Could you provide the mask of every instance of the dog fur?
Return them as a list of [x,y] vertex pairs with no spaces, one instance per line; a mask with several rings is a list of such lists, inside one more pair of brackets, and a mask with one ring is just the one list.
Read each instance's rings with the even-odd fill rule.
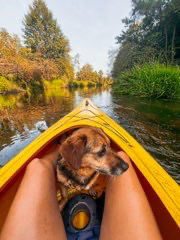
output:
[[88,190],[93,193],[93,189],[92,187],[95,183],[100,174],[113,176],[117,176],[119,175],[128,169],[128,164],[123,160],[111,149],[110,144],[110,140],[101,129],[93,127],[83,127],[74,131],[69,135],[63,135],[60,140],[60,157],[57,163],[57,178],[60,185],[61,193],[62,197],[61,204],[59,204],[63,206],[67,200],[67,188],[74,188],[80,191],[83,190]]

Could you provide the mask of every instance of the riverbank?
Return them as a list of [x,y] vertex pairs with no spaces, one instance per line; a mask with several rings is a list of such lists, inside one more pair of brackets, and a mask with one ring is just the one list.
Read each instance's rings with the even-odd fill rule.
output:
[[63,79],[55,79],[57,80],[50,81],[44,80],[43,83],[46,90],[50,89],[67,88],[76,88],[74,89],[78,88],[91,87],[95,87],[102,86],[102,84],[90,81],[85,81],[87,80],[82,81],[76,80],[72,80],[67,83],[68,82],[63,81]]
[[84,81],[75,80],[74,81],[70,81],[68,84],[68,87],[71,88],[82,88],[86,87],[84,88],[99,87],[103,87],[101,86],[106,87],[111,86],[112,82],[111,80],[104,82],[97,82],[82,80]]
[[146,64],[139,66],[134,67],[130,70],[122,73],[114,80],[114,84],[113,91],[120,95],[124,95],[141,96],[151,98],[165,98],[169,99],[176,98],[180,98],[180,68],[175,66],[166,66],[162,64]]
[[21,92],[25,92],[25,90],[21,88],[14,83],[10,81],[4,77],[0,76],[0,94],[4,95],[5,94],[17,93]]
[[61,89],[60,91],[64,91],[62,89],[65,88],[75,89],[78,88],[88,88],[97,87],[108,86],[112,84],[109,82],[104,84],[100,83],[93,82],[84,80],[84,81],[75,80],[71,81],[68,82],[63,79],[58,78],[50,81],[46,80],[42,80],[41,82],[36,82],[36,84],[33,80],[32,84],[29,84],[26,89],[24,89],[18,86],[17,84],[10,81],[6,78],[4,77],[0,77],[0,94],[2,95],[14,93],[26,93],[29,95],[36,93],[39,93],[48,91],[50,89]]

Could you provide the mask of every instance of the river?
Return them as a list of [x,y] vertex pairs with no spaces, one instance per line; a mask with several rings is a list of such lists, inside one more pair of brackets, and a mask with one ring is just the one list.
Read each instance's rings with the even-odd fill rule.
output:
[[180,140],[179,136],[180,130],[180,100],[155,100],[135,97],[123,96],[118,96],[112,93],[111,89],[93,88],[89,89],[85,88],[80,90],[57,89],[48,90],[45,94],[39,94],[35,96],[17,95],[0,96],[0,163],[1,167],[6,164],[9,160],[25,147],[43,131],[69,112],[86,97],[90,98],[99,108],[124,127],[138,142],[142,144],[147,151],[151,153],[154,157],[169,174],[180,184]]

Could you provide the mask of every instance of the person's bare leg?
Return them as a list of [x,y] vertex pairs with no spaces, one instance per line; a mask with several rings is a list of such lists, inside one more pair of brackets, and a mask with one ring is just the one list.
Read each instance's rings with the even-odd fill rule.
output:
[[152,212],[147,199],[139,181],[127,155],[123,152],[118,152],[119,156],[129,163],[129,169],[124,173],[120,176],[116,177],[110,179],[107,186],[104,212],[101,229],[100,238],[102,240],[158,240],[162,239],[158,228]]
[[43,157],[43,159],[35,159],[29,164],[27,168],[21,184],[16,195],[11,207],[1,234],[0,240],[47,240],[65,240],[66,238],[65,232],[56,197],[56,193],[55,172],[53,164],[53,160],[57,159],[57,150],[53,149],[50,153]]

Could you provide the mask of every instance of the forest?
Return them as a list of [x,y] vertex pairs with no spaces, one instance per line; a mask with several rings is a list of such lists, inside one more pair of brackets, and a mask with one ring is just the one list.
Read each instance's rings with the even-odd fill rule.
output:
[[180,0],[131,0],[132,6],[130,17],[127,17],[122,20],[125,26],[125,30],[115,38],[119,47],[115,56],[111,73],[115,84],[114,91],[120,94],[136,95],[148,97],[161,98],[172,98],[180,96],[180,71],[179,67],[180,63]]
[[43,91],[49,88],[69,87],[69,88],[101,86],[113,84],[113,91],[119,95],[134,95],[153,98],[179,98],[180,96],[180,5],[180,0],[131,0],[132,7],[130,15],[122,20],[125,28],[116,38],[118,46],[115,56],[113,50],[110,54],[112,70],[110,76],[105,76],[102,70],[95,71],[90,63],[80,67],[78,56],[72,58],[69,40],[63,33],[52,13],[43,0],[34,0],[23,20],[22,24],[23,28],[23,41],[16,35],[8,33],[5,29],[0,29],[0,94],[4,94],[12,92],[26,92],[29,94],[39,91]]

